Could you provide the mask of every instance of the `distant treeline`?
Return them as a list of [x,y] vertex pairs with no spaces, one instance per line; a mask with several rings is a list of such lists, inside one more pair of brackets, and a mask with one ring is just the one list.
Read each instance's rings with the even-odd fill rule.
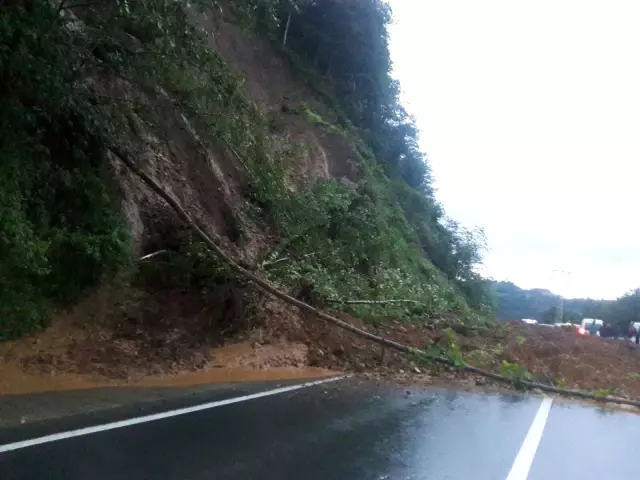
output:
[[567,299],[544,289],[523,290],[511,282],[493,282],[491,288],[497,302],[497,317],[506,321],[527,318],[535,319],[541,322],[551,323],[557,319],[563,321],[576,321],[582,318],[600,318],[624,329],[632,322],[640,321],[640,289],[633,290],[615,300],[575,299]]

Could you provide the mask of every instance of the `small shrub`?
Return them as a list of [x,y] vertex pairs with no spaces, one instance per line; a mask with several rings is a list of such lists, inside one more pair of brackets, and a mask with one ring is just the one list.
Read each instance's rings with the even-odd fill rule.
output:
[[523,381],[530,381],[532,377],[528,370],[515,363],[513,363],[503,360],[502,363],[500,373],[503,376],[507,378],[516,386],[521,386]]

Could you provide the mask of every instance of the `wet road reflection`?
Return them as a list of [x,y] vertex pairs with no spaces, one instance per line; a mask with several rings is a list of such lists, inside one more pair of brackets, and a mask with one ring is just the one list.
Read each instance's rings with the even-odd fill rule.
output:
[[[473,394],[439,389],[402,389],[354,380],[348,380],[210,409],[191,414],[43,445],[0,455],[0,469],[3,479],[34,478],[61,479],[213,479],[332,479],[505,480],[542,401],[534,396]],[[531,480],[608,478],[624,480],[637,478],[632,469],[624,468],[630,460],[640,458],[640,417],[622,413],[602,414],[589,406],[560,405],[553,407],[529,476]],[[610,439],[605,448],[599,439]]]

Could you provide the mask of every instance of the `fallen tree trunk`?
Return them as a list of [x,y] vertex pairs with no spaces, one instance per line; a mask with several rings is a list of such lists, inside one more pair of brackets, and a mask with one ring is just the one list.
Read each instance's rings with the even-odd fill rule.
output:
[[[193,229],[207,246],[236,272],[257,285],[265,291],[305,312],[315,315],[336,326],[378,344],[406,354],[422,355],[431,360],[445,365],[454,366],[452,361],[445,357],[438,356],[434,357],[427,356],[426,352],[365,331],[335,317],[321,311],[279,290],[270,283],[240,265],[220,248],[209,235],[198,226],[176,200],[163,190],[161,186],[137,166],[134,160],[124,151],[113,145],[110,150],[121,162],[145,183],[149,188],[166,202],[185,223]],[[513,384],[532,389],[602,402],[624,405],[629,405],[640,408],[640,401],[616,397],[601,396],[578,390],[560,388],[529,381],[515,381],[507,377],[468,365],[466,365],[458,370],[480,375],[504,383]]]
[[424,305],[423,303],[415,300],[401,299],[377,300],[349,300],[331,299],[327,299],[326,302],[331,303],[343,304],[348,305],[360,304],[373,305],[395,304],[402,303],[407,303],[420,305]]

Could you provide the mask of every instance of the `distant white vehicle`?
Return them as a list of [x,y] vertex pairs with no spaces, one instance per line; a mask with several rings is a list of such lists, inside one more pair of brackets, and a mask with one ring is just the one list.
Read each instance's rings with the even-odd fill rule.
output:
[[580,335],[588,335],[589,333],[587,329],[580,325],[574,324],[570,322],[563,322],[559,323],[556,323],[552,325],[555,327],[570,327],[575,328],[575,331]]
[[[637,331],[640,330],[640,322],[633,322],[631,326]],[[628,340],[632,342],[633,343],[635,343],[635,335],[632,335],[628,337]]]
[[602,326],[604,322],[600,319],[596,319],[584,318],[581,323],[581,327],[583,328],[587,328],[593,324],[597,325],[598,327]]
[[534,319],[522,319],[522,322],[528,324],[538,324],[538,321]]
[[597,330],[595,333],[596,336],[600,336],[600,329],[603,325],[603,320],[599,319],[584,318],[581,323],[580,327],[580,331],[585,331],[591,335],[591,328],[594,324],[597,328]]

